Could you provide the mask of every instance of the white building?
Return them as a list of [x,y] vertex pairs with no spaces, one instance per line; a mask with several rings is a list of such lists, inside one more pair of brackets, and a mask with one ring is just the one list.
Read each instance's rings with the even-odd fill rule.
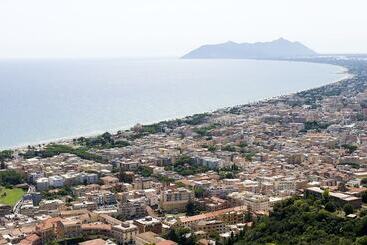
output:
[[36,187],[38,191],[43,191],[48,189],[49,187],[49,179],[45,177],[41,178],[40,178],[36,180]]
[[32,172],[34,173],[30,173],[28,177],[28,181],[32,183],[36,183],[36,181],[40,178],[44,177],[44,173],[42,172]]
[[243,205],[247,206],[249,210],[256,211],[268,211],[270,207],[269,198],[269,197],[262,195],[256,194],[249,192],[245,191],[245,192],[238,193],[240,192],[235,192],[228,195],[231,199],[235,200]]
[[93,184],[98,182],[98,175],[94,173],[87,173],[86,178],[88,184]]
[[145,196],[147,197],[149,201],[149,205],[151,206],[158,205],[159,203],[159,197],[157,193],[156,189],[145,189],[144,192]]
[[56,175],[52,176],[50,176],[49,179],[49,185],[52,187],[57,187],[55,188],[63,187],[64,185],[64,178],[60,176]]
[[81,173],[79,176],[79,183],[84,184],[94,184],[98,182],[98,175],[94,173]]
[[224,167],[225,165],[223,160],[218,158],[208,157],[204,157],[200,159],[198,159],[199,164],[200,164],[210,169],[219,169]]

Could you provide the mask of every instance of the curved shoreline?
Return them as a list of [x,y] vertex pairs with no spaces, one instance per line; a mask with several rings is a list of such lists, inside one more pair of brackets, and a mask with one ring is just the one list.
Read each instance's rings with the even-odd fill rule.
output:
[[[333,80],[328,83],[324,84],[320,86],[303,89],[298,91],[280,95],[260,99],[255,101],[229,106],[214,109],[210,111],[203,111],[198,113],[214,113],[221,110],[244,106],[250,104],[265,102],[273,99],[277,99],[283,97],[287,97],[301,92],[324,87],[349,79],[353,78],[356,74],[351,73],[349,69],[345,66],[338,64],[326,63],[318,62],[310,60],[309,61],[301,60],[265,60],[268,61],[299,62],[312,63],[335,66],[341,68],[341,72],[337,72],[337,74],[345,74],[344,76],[338,79]],[[105,132],[110,132],[111,134],[115,134],[119,131],[124,131],[129,130],[135,125],[127,125],[116,128],[114,128],[103,130],[97,130],[93,132],[85,134],[84,133],[76,135],[61,137],[39,141],[34,143],[22,143],[17,146],[10,147],[6,148],[0,148],[0,151],[7,149],[16,151],[20,151],[25,150],[30,146],[37,147],[40,145],[44,145],[52,143],[66,144],[70,144],[75,139],[81,137],[94,137],[99,135]],[[157,121],[146,122],[142,123],[138,122],[139,124],[146,125],[157,123],[165,121],[174,120],[191,116],[197,113],[193,113],[188,115],[181,115],[174,118],[169,118],[161,119]]]

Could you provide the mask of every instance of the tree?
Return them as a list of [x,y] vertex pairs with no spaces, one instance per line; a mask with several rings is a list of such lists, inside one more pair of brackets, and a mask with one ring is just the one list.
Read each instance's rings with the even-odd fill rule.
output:
[[23,176],[21,175],[17,172],[13,170],[7,170],[3,171],[0,171],[0,185],[6,186],[9,185],[15,185],[19,184],[23,182]]
[[347,150],[349,154],[351,154],[359,148],[355,145],[351,144],[345,144],[341,146]]
[[189,228],[171,228],[169,232],[164,236],[165,238],[175,242],[181,245],[188,245],[195,244],[195,238],[191,233]]
[[191,216],[195,215],[200,214],[201,210],[202,211],[200,207],[195,203],[190,201],[186,206],[186,214],[187,216]]
[[323,200],[326,202],[328,202],[330,198],[330,193],[329,189],[325,189],[323,192],[322,197],[323,195]]
[[343,207],[343,211],[344,211],[346,215],[352,214],[354,211],[353,206],[352,208],[351,204],[345,204]]
[[235,177],[234,173],[230,172],[226,172],[225,177],[227,179],[231,179],[235,178]]
[[358,238],[357,239],[355,244],[358,245],[367,245],[367,236],[363,236]]
[[228,240],[227,245],[233,245],[235,243],[235,239],[233,231],[232,230],[230,238]]
[[[357,217],[353,220],[329,212],[321,208],[322,204],[315,204],[316,200],[306,196],[305,198],[294,197],[275,204],[272,211],[268,217],[260,217],[253,222],[253,226],[248,228],[240,236],[240,240],[235,243],[239,245],[254,244],[353,244],[359,237],[363,241],[362,237],[367,235],[367,216],[363,217]],[[306,203],[310,208],[304,208]]]
[[217,149],[218,148],[214,145],[210,145],[207,147],[208,151],[213,152],[215,152]]
[[150,168],[146,166],[139,166],[138,169],[139,174],[140,174],[144,177],[149,177],[153,174],[153,170]]
[[363,191],[361,198],[362,198],[362,202],[365,203],[367,203],[367,191],[365,191],[364,193]]
[[198,198],[202,198],[204,195],[204,189],[201,187],[196,187],[194,191],[195,197]]
[[172,241],[178,241],[179,239],[178,235],[175,230],[176,229],[170,229],[167,235],[167,239],[171,240]]
[[4,161],[9,160],[13,158],[13,151],[9,150],[3,150],[5,151],[0,151],[0,161]]
[[253,219],[252,215],[250,211],[246,211],[245,215],[244,216],[244,220],[245,222],[249,222],[253,221]]
[[367,185],[367,178],[363,178],[361,181],[361,185]]
[[325,209],[326,210],[330,212],[335,212],[336,211],[336,207],[333,202],[328,202],[327,204],[326,202]]

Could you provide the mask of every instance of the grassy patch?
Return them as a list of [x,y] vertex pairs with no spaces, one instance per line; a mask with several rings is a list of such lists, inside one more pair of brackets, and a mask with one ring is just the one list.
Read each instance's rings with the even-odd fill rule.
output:
[[1,204],[5,204],[13,206],[22,198],[25,192],[23,189],[19,188],[15,188],[9,189],[4,187],[0,187],[0,202]]

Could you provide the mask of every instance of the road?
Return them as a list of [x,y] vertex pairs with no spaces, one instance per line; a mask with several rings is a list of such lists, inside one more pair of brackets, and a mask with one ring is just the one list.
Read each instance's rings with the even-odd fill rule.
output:
[[[21,199],[14,205],[13,209],[13,213],[16,214],[20,213],[20,209],[23,203],[23,198]],[[29,185],[28,189],[27,194],[31,193],[35,191],[35,186],[31,185]]]

